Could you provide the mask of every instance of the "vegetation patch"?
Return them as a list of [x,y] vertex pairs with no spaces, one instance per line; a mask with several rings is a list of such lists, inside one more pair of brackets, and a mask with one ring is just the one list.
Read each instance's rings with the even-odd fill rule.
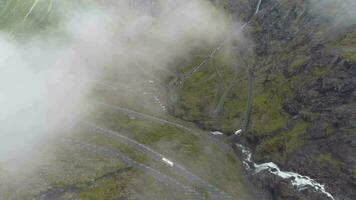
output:
[[300,137],[300,135],[306,131],[309,126],[309,124],[304,122],[299,122],[289,131],[285,131],[269,139],[264,140],[257,148],[256,151],[256,155],[257,159],[262,160],[262,159],[266,160],[281,161],[285,159],[286,159],[287,155],[301,147],[303,145],[303,141]]
[[[206,127],[222,127],[220,121],[211,118],[210,113],[216,104],[218,99],[232,79],[234,75],[234,70],[230,66],[231,60],[232,58],[228,51],[222,51],[215,58],[209,61],[209,63],[204,66],[198,71],[193,74],[185,81],[179,93],[179,100],[175,106],[175,115],[185,120],[197,123]],[[188,65],[191,67],[195,66],[201,62],[201,58],[191,62],[195,65]],[[183,67],[185,70],[187,67]]]
[[76,199],[90,200],[105,199],[113,199],[121,197],[126,197],[126,199],[128,195],[125,191],[125,190],[130,182],[131,176],[127,173],[123,173],[125,174],[121,174],[114,176],[102,179],[99,180],[95,182],[95,184],[85,189],[76,196]]
[[328,135],[329,135],[333,134],[336,130],[336,128],[332,125],[334,124],[328,124],[324,129],[325,133]]
[[341,162],[336,159],[331,155],[333,154],[328,153],[326,154],[322,154],[313,159],[312,163],[313,162],[319,166],[323,168],[331,169],[334,172],[339,172],[341,169]]
[[349,52],[347,53],[346,53],[342,55],[345,60],[352,62],[356,61],[356,52]]
[[267,134],[269,133],[285,127],[288,120],[288,116],[280,111],[282,107],[282,99],[278,97],[273,95],[273,93],[266,91],[261,94],[257,95],[254,99],[253,107],[252,122],[252,130],[257,132],[259,134]]
[[308,59],[306,56],[299,56],[294,59],[292,61],[288,66],[288,71],[291,72],[292,72],[299,67],[307,63]]
[[267,134],[269,133],[285,127],[288,120],[288,115],[281,112],[281,109],[284,101],[293,96],[293,92],[288,83],[288,80],[285,79],[283,75],[279,73],[275,73],[270,75],[264,85],[260,92],[254,96],[253,102],[252,125],[252,129],[259,134]]

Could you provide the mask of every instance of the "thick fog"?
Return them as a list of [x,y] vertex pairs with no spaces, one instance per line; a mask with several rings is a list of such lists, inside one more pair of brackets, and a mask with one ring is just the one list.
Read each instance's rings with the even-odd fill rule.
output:
[[345,27],[356,24],[356,11],[355,13],[356,5],[356,1],[352,0],[311,0],[310,2],[313,12],[327,19],[333,27],[339,28],[341,27]]
[[[136,74],[135,79],[139,79],[137,70],[153,71],[170,69],[180,58],[190,55],[192,51],[198,48],[214,46],[221,42],[229,30],[228,21],[223,13],[206,1],[196,0],[128,1],[100,1],[96,4],[92,1],[86,1],[73,5],[68,1],[50,1],[47,12],[55,12],[59,17],[59,22],[55,27],[51,27],[52,32],[39,33],[26,40],[19,40],[11,35],[11,30],[0,32],[0,165],[2,169],[15,169],[14,166],[26,165],[30,158],[33,162],[32,150],[41,147],[46,137],[56,135],[70,128],[73,118],[80,112],[79,108],[81,104],[85,103],[89,94],[97,81],[108,74]],[[27,11],[19,23],[27,23],[39,5],[34,4],[29,6]],[[131,78],[127,76],[116,84],[125,85],[125,81]],[[34,1],[39,4],[44,1]]]

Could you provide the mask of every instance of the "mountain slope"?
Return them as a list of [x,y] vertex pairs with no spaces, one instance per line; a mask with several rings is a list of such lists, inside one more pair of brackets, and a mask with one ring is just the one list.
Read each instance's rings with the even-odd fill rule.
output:
[[[244,31],[254,44],[246,47],[242,42],[235,45],[240,49],[235,55],[227,55],[222,52],[209,64],[185,81],[172,110],[173,114],[186,120],[194,122],[208,130],[220,130],[226,133],[232,133],[248,122],[249,128],[238,140],[254,149],[254,159],[259,162],[273,161],[283,169],[297,172],[311,177],[322,183],[326,183],[327,188],[337,197],[344,199],[356,199],[355,187],[356,183],[355,121],[356,53],[353,48],[356,41],[355,17],[344,16],[346,4],[324,4],[313,1],[266,0],[262,2],[260,12],[252,18],[248,28]],[[222,1],[221,4],[234,15],[247,19],[251,16],[258,1]],[[252,112],[249,120],[245,118],[248,95],[248,70],[252,72],[253,86]],[[212,115],[224,90],[229,87],[229,83],[233,83],[233,87],[224,100],[219,112]],[[294,197],[276,186],[276,188],[269,188],[281,199],[299,199],[303,197]]]

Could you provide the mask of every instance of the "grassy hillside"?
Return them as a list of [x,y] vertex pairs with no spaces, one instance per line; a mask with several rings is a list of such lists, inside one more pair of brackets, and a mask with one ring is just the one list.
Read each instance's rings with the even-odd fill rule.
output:
[[[323,16],[313,12],[308,1],[266,1],[261,4],[262,11],[252,19],[250,26],[244,33],[254,42],[254,52],[250,54],[237,53],[231,56],[237,59],[226,58],[222,52],[211,62],[188,79],[181,88],[179,99],[176,103],[174,114],[186,120],[196,123],[202,128],[210,130],[219,130],[231,134],[236,130],[240,128],[245,116],[247,101],[247,91],[248,75],[246,68],[253,69],[253,99],[248,131],[242,135],[240,142],[244,142],[255,150],[255,159],[261,162],[273,161],[285,168],[309,175],[329,184],[337,194],[346,198],[354,197],[355,193],[351,188],[354,181],[355,161],[351,155],[356,155],[354,150],[355,130],[355,116],[352,111],[355,107],[355,58],[356,53],[353,49],[355,36],[355,25],[345,25],[338,27],[333,23],[335,15]],[[234,73],[233,66],[237,66],[237,80],[224,102],[223,108],[219,114],[215,116],[210,113],[217,105],[216,100],[220,97]],[[234,13],[241,13],[241,8],[235,8]],[[244,49],[243,44],[235,47]]]

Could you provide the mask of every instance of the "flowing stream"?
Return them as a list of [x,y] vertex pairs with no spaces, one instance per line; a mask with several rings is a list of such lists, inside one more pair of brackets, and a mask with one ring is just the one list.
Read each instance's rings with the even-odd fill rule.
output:
[[236,144],[236,146],[240,149],[244,156],[244,161],[245,169],[248,170],[252,170],[254,175],[259,175],[257,174],[261,172],[266,170],[270,173],[285,179],[291,180],[292,185],[297,187],[297,189],[301,191],[310,187],[321,193],[325,194],[327,197],[333,200],[335,199],[330,193],[326,191],[325,186],[326,185],[321,184],[307,176],[304,176],[294,172],[282,171],[275,163],[271,162],[264,163],[260,164],[258,164],[252,161],[252,154],[247,148],[240,144]]

